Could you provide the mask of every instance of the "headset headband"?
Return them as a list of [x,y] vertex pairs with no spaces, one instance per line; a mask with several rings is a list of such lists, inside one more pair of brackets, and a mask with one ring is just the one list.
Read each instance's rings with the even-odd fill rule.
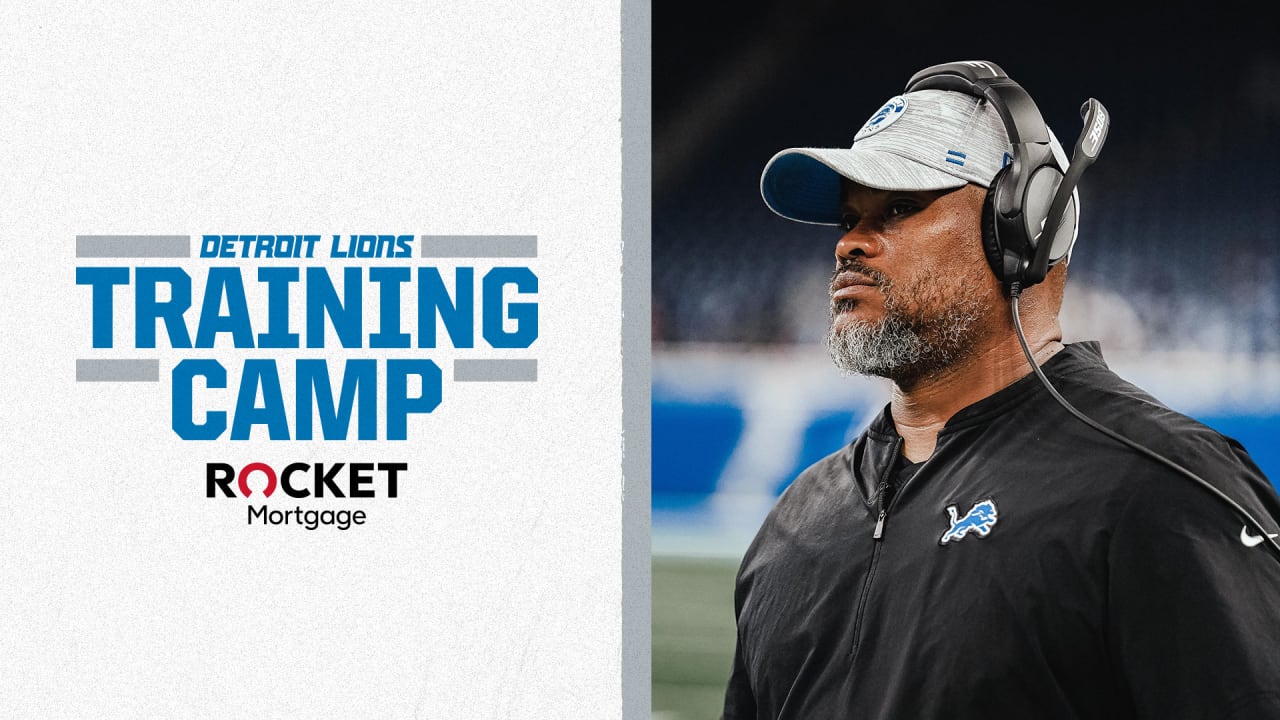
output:
[[1012,145],[1016,147],[1023,143],[1049,143],[1049,136],[1047,126],[1031,96],[997,65],[986,61],[974,61],[939,64],[919,71],[910,79],[904,92],[927,89],[937,89],[964,93],[989,101],[1001,117]]

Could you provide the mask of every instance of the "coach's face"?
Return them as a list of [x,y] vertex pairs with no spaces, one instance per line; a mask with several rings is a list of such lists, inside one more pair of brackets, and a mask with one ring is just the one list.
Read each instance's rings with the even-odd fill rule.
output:
[[842,191],[843,233],[836,246],[836,269],[831,286],[832,324],[829,341],[833,359],[845,371],[885,376],[898,381],[910,381],[949,366],[973,350],[992,327],[1003,302],[1001,286],[988,267],[981,245],[981,212],[986,190],[973,184],[949,191],[882,191],[846,181]]

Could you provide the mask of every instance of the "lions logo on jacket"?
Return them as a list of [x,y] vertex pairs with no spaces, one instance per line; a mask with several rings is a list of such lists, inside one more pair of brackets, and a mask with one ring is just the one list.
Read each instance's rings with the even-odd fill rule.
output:
[[993,500],[987,499],[973,505],[963,517],[957,517],[957,505],[951,505],[946,508],[951,524],[950,528],[942,535],[939,542],[944,545],[951,541],[960,541],[971,531],[980,537],[988,535],[998,520],[998,512]]

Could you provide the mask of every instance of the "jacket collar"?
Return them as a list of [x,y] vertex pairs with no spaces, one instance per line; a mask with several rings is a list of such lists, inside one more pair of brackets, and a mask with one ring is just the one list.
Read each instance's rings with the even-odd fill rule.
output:
[[[891,413],[891,406],[887,404],[850,448],[850,468],[866,502],[873,505],[898,460],[902,439],[896,430]],[[1046,392],[1033,372],[1008,386],[960,410],[948,420],[939,435],[939,440],[955,431],[985,424],[1004,414],[1036,393]],[[1064,349],[1042,365],[1042,370],[1051,380],[1062,378],[1081,370],[1105,365],[1099,341],[1084,341],[1065,345]]]

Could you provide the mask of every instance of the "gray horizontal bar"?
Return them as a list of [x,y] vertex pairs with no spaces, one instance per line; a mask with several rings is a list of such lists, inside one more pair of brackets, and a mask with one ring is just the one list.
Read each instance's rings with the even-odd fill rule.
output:
[[537,360],[526,360],[460,359],[454,361],[453,379],[457,382],[532,382],[537,380]]
[[76,359],[76,382],[159,382],[159,359]]
[[190,235],[76,235],[76,257],[85,258],[169,258],[190,257],[191,253]]
[[537,235],[473,235],[467,236],[421,235],[421,257],[450,258],[498,257],[537,257]]

